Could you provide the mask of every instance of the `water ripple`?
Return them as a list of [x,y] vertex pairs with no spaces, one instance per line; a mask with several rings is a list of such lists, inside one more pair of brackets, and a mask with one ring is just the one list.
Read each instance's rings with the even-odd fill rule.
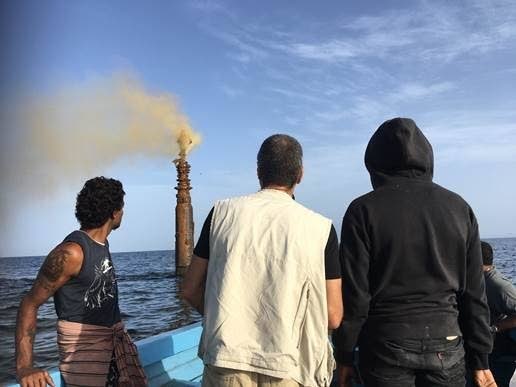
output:
[[[175,277],[173,251],[153,251],[112,254],[119,283],[119,294],[122,317],[131,336],[136,340],[180,327],[187,324],[200,320],[200,316],[177,296],[180,285],[180,279]],[[2,317],[0,324],[0,383],[14,380],[14,333],[17,309],[22,297],[29,289],[44,257],[25,257],[21,258],[0,258],[0,292],[2,299],[0,310]],[[38,331],[35,342],[35,364],[40,367],[51,367],[57,365],[58,358],[55,327],[56,319],[52,298],[40,307],[38,318]],[[495,250],[495,264],[509,279],[516,280],[516,268],[513,261],[516,256],[516,238],[489,240]]]

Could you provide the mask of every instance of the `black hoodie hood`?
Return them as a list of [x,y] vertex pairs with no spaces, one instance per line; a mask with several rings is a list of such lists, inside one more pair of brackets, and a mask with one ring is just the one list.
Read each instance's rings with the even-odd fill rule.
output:
[[370,174],[373,188],[377,188],[400,178],[408,178],[431,181],[433,177],[433,151],[430,143],[411,118],[394,118],[383,123],[372,136],[368,144],[365,154],[365,165]]

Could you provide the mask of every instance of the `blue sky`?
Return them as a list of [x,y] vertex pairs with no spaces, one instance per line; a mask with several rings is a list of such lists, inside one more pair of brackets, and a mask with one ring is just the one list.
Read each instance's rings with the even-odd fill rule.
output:
[[[462,195],[475,210],[483,237],[515,237],[516,143],[516,4],[510,0],[472,1],[329,1],[325,2],[231,1],[45,1],[1,2],[0,29],[3,50],[0,78],[0,101],[2,214],[0,256],[44,254],[77,226],[73,214],[75,196],[85,178],[101,174],[121,179],[127,191],[124,225],[109,237],[113,251],[134,251],[172,248],[174,231],[175,171],[170,162],[176,155],[153,157],[137,152],[124,154],[87,171],[74,172],[73,178],[66,177],[67,164],[53,165],[52,172],[28,171],[22,160],[35,159],[39,151],[21,135],[25,129],[18,118],[20,107],[34,96],[44,100],[63,87],[79,87],[96,79],[110,79],[120,73],[131,73],[149,93],[175,95],[181,110],[204,141],[189,155],[196,236],[214,200],[257,190],[256,153],[263,139],[274,133],[288,133],[299,139],[305,150],[305,177],[295,195],[300,202],[332,219],[338,229],[349,201],[371,189],[362,158],[369,137],[384,120],[397,116],[412,117],[434,145],[436,182]],[[74,138],[74,126],[70,125],[65,141],[56,141],[53,148],[55,153],[102,148],[101,144]]]

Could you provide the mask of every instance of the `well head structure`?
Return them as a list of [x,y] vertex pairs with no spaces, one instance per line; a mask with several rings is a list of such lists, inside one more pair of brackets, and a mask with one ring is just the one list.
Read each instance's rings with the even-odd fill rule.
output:
[[190,189],[191,190],[189,175],[190,167],[184,154],[180,154],[180,157],[174,161],[177,171],[177,187],[174,187],[177,191],[176,197],[177,199],[175,211],[175,256],[176,274],[183,275],[188,267],[190,263],[193,252],[193,235],[194,231],[193,214],[193,209],[191,203]]

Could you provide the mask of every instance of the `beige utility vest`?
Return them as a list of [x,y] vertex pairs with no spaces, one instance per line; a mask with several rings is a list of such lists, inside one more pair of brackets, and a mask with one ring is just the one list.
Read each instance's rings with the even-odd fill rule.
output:
[[331,221],[299,204],[283,191],[264,189],[255,194],[220,201],[215,204],[211,226],[210,241],[210,253],[206,285],[203,330],[199,351],[200,356],[206,364],[238,370],[250,371],[281,378],[293,379],[305,386],[328,386],[334,365],[331,346],[328,339],[324,252],[329,236]]

